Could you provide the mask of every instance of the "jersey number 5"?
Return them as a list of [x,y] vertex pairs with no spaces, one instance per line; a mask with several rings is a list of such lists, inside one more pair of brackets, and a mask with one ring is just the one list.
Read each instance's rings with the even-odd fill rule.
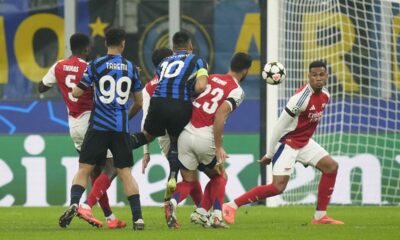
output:
[[72,92],[71,92],[74,87],[76,87],[76,85],[73,81],[76,79],[76,75],[69,74],[71,75],[67,75],[65,79],[65,83],[67,87],[71,89],[72,90],[68,92],[68,96],[71,101],[73,102],[77,102],[78,100],[79,99],[72,96]]
[[[121,105],[123,105],[128,101],[130,89],[131,87],[132,81],[129,77],[125,76],[124,76],[120,78],[116,81],[115,80],[112,76],[106,75],[102,77],[101,77],[99,81],[99,90],[101,94],[99,98],[102,103],[108,104],[112,102],[116,97],[116,101]],[[122,90],[123,83],[126,83],[126,88]],[[108,89],[106,89],[106,84],[108,85]]]
[[[193,106],[197,108],[202,108],[204,112],[208,113],[209,114],[214,114],[218,107],[218,101],[221,100],[224,94],[224,93],[223,89],[219,88],[215,88],[211,90],[211,86],[212,85],[208,84],[204,92],[198,96],[198,98],[193,102]],[[202,104],[197,101],[197,100],[201,100],[201,98],[208,94],[209,93],[214,96],[214,97],[210,99],[210,102],[206,101],[205,100]]]

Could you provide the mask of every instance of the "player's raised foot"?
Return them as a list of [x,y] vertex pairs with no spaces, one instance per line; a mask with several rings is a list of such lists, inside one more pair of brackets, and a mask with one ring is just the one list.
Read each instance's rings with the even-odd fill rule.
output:
[[207,214],[203,214],[199,213],[197,209],[191,213],[190,218],[190,219],[192,223],[201,225],[206,228],[210,227],[211,225],[209,221],[208,215]]
[[329,224],[340,225],[344,224],[344,222],[337,220],[331,218],[326,215],[321,218],[322,219],[316,220],[318,219],[313,219],[311,222],[311,224]]
[[222,207],[222,212],[223,218],[226,222],[226,223],[230,224],[234,224],[235,217],[235,213],[236,209],[230,206],[226,203],[224,203]]
[[135,231],[139,231],[144,230],[145,226],[143,219],[139,219],[133,223],[133,230]]
[[59,226],[63,228],[66,228],[70,223],[74,216],[76,216],[77,212],[78,206],[77,204],[72,204],[72,205],[68,207],[68,208],[62,215],[59,219]]
[[113,219],[115,220],[107,219],[107,225],[109,229],[124,228],[126,227],[126,222],[124,221],[122,221],[117,218]]
[[77,213],[78,211],[77,216],[82,219],[89,223],[91,225],[98,228],[102,227],[102,222],[94,217],[92,213],[91,209],[90,209],[79,207]]
[[167,224],[168,228],[173,229],[179,229],[180,226],[177,219],[176,214],[176,206],[170,201],[168,201],[168,206],[166,212],[166,216]]

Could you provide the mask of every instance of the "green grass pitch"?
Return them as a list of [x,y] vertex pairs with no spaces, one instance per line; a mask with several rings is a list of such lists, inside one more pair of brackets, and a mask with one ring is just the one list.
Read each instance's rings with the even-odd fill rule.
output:
[[[62,207],[32,208],[19,207],[0,208],[0,240],[10,239],[14,240],[25,239],[81,239],[85,240],[96,239],[172,239],[176,240],[215,239],[222,240],[239,239],[243,240],[260,239],[333,239],[337,240],[348,239],[369,239],[373,240],[380,239],[400,239],[400,208],[395,206],[389,207],[364,206],[360,207],[348,206],[331,206],[329,210],[329,216],[345,221],[345,225],[311,225],[310,220],[313,213],[314,206],[294,206],[274,208],[267,208],[262,206],[242,207],[237,212],[235,224],[229,229],[205,229],[189,222],[189,216],[194,207],[187,206],[178,208],[178,216],[181,226],[180,230],[171,230],[167,228],[163,216],[163,209],[159,207],[143,207],[143,214],[146,225],[146,230],[141,232],[132,232],[132,223],[130,219],[130,209],[126,207],[113,207],[114,213],[120,218],[128,222],[127,228],[110,230],[104,227],[100,229],[95,228],[78,218],[75,218],[67,229],[58,228],[58,218],[66,208]],[[101,211],[96,207],[93,214],[104,221]]]

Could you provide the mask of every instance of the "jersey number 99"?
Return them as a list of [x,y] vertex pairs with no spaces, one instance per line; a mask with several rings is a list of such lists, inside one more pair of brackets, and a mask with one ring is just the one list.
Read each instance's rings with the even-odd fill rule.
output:
[[[124,76],[120,78],[116,81],[115,80],[112,76],[106,75],[102,77],[101,77],[99,81],[99,90],[101,94],[99,98],[102,103],[108,104],[114,101],[114,98],[121,105],[123,105],[128,101],[130,89],[131,87],[132,81],[129,77],[125,76]],[[122,90],[122,87],[125,82],[126,84],[126,88]],[[105,88],[106,84],[108,85],[108,89]]]

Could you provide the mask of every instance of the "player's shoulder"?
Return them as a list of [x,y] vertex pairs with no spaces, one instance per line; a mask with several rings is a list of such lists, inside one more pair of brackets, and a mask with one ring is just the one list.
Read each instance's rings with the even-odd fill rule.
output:
[[302,106],[307,104],[308,100],[309,100],[311,95],[312,95],[313,91],[310,85],[308,84],[306,84],[304,85],[298,89],[296,91],[289,100],[288,104],[287,105],[291,107],[301,108]]
[[108,56],[110,55],[105,55],[101,56],[97,58],[90,62],[91,65],[98,65],[96,64],[101,63],[103,62],[110,57]]
[[306,84],[297,89],[293,95],[292,94],[292,98],[306,98],[310,96],[313,92],[313,91],[310,85],[308,84]]
[[328,89],[325,87],[322,88],[322,93],[327,96],[328,100],[330,98],[330,94]]

